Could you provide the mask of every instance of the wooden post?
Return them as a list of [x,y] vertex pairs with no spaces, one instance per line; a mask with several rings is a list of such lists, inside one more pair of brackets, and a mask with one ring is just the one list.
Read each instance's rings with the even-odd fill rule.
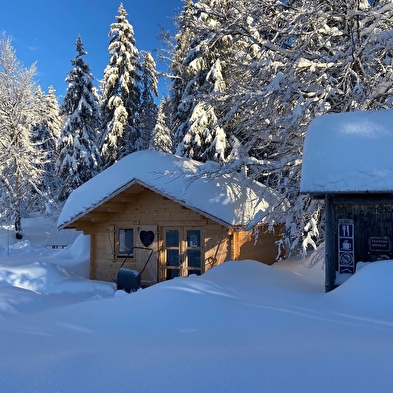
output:
[[337,254],[335,245],[336,229],[335,225],[334,208],[333,198],[332,195],[326,195],[325,200],[326,231],[325,240],[325,291],[328,292],[335,288],[336,270],[336,254]]

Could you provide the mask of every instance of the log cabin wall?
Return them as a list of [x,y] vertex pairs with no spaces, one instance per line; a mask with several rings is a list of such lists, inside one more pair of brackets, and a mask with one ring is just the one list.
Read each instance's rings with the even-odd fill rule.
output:
[[234,259],[239,260],[247,260],[249,259],[258,261],[268,265],[271,265],[277,261],[278,257],[285,257],[283,251],[280,252],[278,245],[274,243],[284,240],[280,231],[280,227],[277,227],[275,233],[269,232],[266,227],[261,227],[257,236],[256,238],[255,233],[247,232],[235,232],[234,235],[236,238],[234,252]]
[[[90,271],[92,279],[115,282],[117,278],[117,274],[125,258],[118,256],[118,235],[119,229],[134,229],[134,245],[140,245],[139,233],[146,228],[154,232],[154,255],[148,265],[148,269],[142,274],[142,279],[149,285],[167,278],[164,244],[164,233],[167,228],[192,229],[201,230],[201,273],[217,265],[229,260],[252,259],[269,264],[275,263],[277,253],[277,246],[273,243],[281,237],[261,230],[256,244],[254,246],[254,238],[250,233],[236,232],[175,202],[139,185],[133,185],[126,190],[120,193],[74,222],[73,227],[90,235],[91,249]],[[146,256],[142,256],[142,261],[132,257],[128,258],[124,266],[129,269],[142,270]]]
[[204,241],[205,253],[205,271],[213,267],[226,261],[231,260],[232,236],[228,234],[228,229],[222,226],[211,221],[209,221],[205,228],[205,237]]
[[[191,210],[186,208],[171,200],[140,186],[132,186],[129,190],[118,195],[75,222],[74,226],[90,236],[91,252],[90,270],[92,279],[108,281],[116,281],[118,271],[125,258],[117,256],[117,233],[120,228],[126,228],[135,229],[136,235],[138,227],[152,226],[156,228],[157,249],[154,254],[157,265],[157,272],[160,281],[164,279],[162,272],[162,263],[159,252],[163,246],[163,240],[160,229],[164,227],[195,228],[201,228],[203,243],[202,247],[204,261],[202,269],[204,271],[229,259],[230,253],[230,244],[227,228]],[[134,258],[128,258],[124,267],[131,269],[141,269]]]

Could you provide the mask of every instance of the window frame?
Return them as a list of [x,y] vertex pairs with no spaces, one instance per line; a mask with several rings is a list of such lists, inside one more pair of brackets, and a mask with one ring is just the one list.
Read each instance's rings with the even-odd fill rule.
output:
[[[122,258],[127,257],[131,257],[131,259],[134,255],[134,250],[130,255],[129,253],[135,245],[135,241],[134,237],[135,233],[134,228],[125,228],[121,227],[123,228],[118,228],[117,233],[117,257]],[[127,240],[131,240],[131,245],[127,244]],[[125,236],[129,230],[130,234],[129,237]],[[124,252],[121,252],[122,249],[124,249]],[[121,234],[124,233],[124,235]]]

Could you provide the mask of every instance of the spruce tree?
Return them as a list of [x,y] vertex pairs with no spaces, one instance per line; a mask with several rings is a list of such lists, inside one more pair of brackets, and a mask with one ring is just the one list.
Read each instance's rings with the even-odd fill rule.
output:
[[47,122],[52,138],[57,142],[59,139],[63,123],[63,119],[60,115],[60,108],[56,94],[55,95],[56,91],[53,86],[49,86],[48,93],[46,94]]
[[[184,92],[189,81],[184,63],[191,45],[193,41],[195,34],[192,28],[196,22],[193,13],[193,0],[182,0],[184,5],[180,14],[175,20],[178,31],[175,37],[175,44],[173,50],[172,60],[169,68],[172,75],[172,84],[170,92],[170,104],[172,108],[173,117],[172,124],[173,129],[176,129],[187,120],[191,107],[191,103],[183,99]],[[175,142],[176,146],[182,139],[184,133],[179,131],[179,137]]]
[[237,16],[237,11],[233,1],[201,0],[196,3],[186,1],[183,11],[179,18],[180,30],[177,39],[176,53],[171,68],[174,73],[174,80],[173,89],[177,90],[172,96],[175,102],[174,108],[175,142],[177,146],[176,152],[181,155],[201,161],[212,160],[225,163],[235,144],[230,123],[224,124],[223,120],[226,115],[221,98],[227,90],[227,80],[231,78],[230,67],[230,61],[232,53],[238,51],[243,44],[241,36],[234,39],[235,34],[239,35],[236,28],[231,32],[224,31],[222,27],[233,15]]
[[50,87],[48,95],[44,94],[39,86],[36,91],[36,97],[37,103],[35,109],[35,115],[34,122],[32,126],[32,141],[35,147],[40,153],[42,160],[36,164],[41,172],[40,189],[46,196],[48,200],[46,204],[46,213],[50,214],[51,210],[50,201],[54,203],[57,198],[60,182],[59,178],[55,174],[55,165],[57,157],[57,142],[59,138],[61,126],[61,120],[59,114],[59,106],[55,97],[53,87]]
[[98,99],[93,82],[94,78],[88,65],[83,58],[87,53],[84,49],[81,37],[77,37],[76,46],[77,55],[71,62],[73,68],[68,74],[66,78],[68,85],[66,94],[60,108],[60,114],[65,116],[65,122],[61,132],[58,146],[59,154],[56,164],[56,169],[58,176],[62,178],[63,182],[59,195],[60,200],[66,199],[71,192],[99,172],[100,166],[100,154],[97,146],[98,134],[98,128],[100,123]]
[[161,151],[169,153],[173,153],[173,141],[172,134],[169,127],[167,123],[167,117],[165,113],[165,108],[167,104],[166,100],[163,98],[160,103],[157,116],[157,121],[152,133],[150,143],[149,149],[152,150]]
[[141,84],[142,84],[141,103],[139,110],[139,123],[140,139],[136,146],[137,150],[149,149],[149,144],[156,122],[158,109],[153,97],[153,95],[157,97],[158,95],[158,81],[155,61],[149,52],[143,52],[142,55],[143,58]]
[[110,59],[105,71],[101,89],[102,100],[101,109],[103,133],[100,146],[101,152],[104,162],[104,166],[107,167],[126,155],[138,149],[137,142],[140,137],[138,126],[138,112],[140,105],[140,78],[141,67],[138,50],[135,45],[134,32],[132,25],[127,20],[127,12],[121,3],[116,18],[117,22],[111,24],[109,33],[110,37],[109,49]]

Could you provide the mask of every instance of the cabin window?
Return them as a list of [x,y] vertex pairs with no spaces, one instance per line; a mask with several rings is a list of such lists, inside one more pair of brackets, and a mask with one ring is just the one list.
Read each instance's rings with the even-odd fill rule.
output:
[[188,263],[187,264],[188,275],[195,274],[199,275],[202,273],[201,258],[201,232],[198,228],[198,230],[186,230],[187,238],[187,247],[186,251],[187,259]]
[[119,229],[118,236],[118,256],[133,256],[133,252],[132,249],[134,246],[134,230],[132,229]]

